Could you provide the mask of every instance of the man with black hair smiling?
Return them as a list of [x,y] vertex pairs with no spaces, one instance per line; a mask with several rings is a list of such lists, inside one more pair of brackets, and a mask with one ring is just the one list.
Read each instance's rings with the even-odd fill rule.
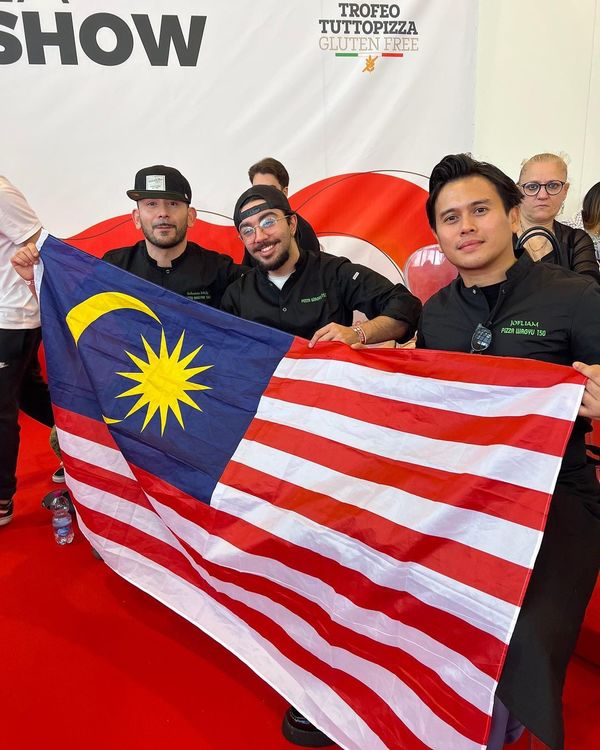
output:
[[[369,268],[326,253],[310,254],[296,242],[297,220],[285,195],[273,186],[260,185],[249,188],[238,199],[234,212],[234,222],[246,249],[257,266],[228,288],[223,298],[222,309],[243,318],[262,323],[310,340],[311,348],[318,341],[339,341],[356,346],[391,340],[407,341],[414,331],[420,310],[420,302],[402,284],[395,284]],[[369,320],[359,325],[352,325],[354,309],[364,313]]]
[[416,347],[537,359],[574,367],[589,378],[576,424],[568,444],[551,505],[544,537],[511,642],[498,687],[488,749],[496,750],[518,737],[521,723],[553,750],[564,747],[561,698],[565,672],[596,578],[600,556],[600,488],[593,467],[586,463],[585,436],[591,418],[600,419],[600,289],[593,280],[551,264],[533,262],[526,253],[517,261],[513,251],[512,234],[518,222],[521,193],[509,177],[494,166],[461,154],[447,156],[434,168],[430,180],[430,193],[426,206],[429,222],[447,259],[458,268],[459,277],[435,295],[424,305]]

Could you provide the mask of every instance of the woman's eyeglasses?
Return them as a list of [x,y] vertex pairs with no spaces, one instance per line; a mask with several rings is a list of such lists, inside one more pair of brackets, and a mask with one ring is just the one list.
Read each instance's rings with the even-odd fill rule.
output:
[[556,195],[560,193],[565,185],[565,181],[555,180],[545,183],[541,183],[536,181],[532,181],[521,184],[519,184],[526,196],[534,196],[538,194],[541,188],[545,188],[548,195]]

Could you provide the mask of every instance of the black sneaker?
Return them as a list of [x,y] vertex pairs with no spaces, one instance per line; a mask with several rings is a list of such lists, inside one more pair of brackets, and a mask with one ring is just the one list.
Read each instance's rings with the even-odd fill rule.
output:
[[284,736],[289,742],[302,747],[317,748],[322,747],[333,746],[335,743],[320,730],[311,723],[299,712],[294,707],[290,707],[287,711],[283,719],[282,730]]
[[65,484],[65,470],[63,465],[61,464],[53,474],[51,478],[52,482],[59,484]]
[[0,501],[0,526],[7,525],[12,520],[13,514],[13,499],[6,501]]

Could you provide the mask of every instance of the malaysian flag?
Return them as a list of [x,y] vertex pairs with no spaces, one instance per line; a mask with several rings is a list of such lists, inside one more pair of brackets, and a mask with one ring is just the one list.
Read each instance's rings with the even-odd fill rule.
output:
[[41,248],[44,270],[40,293],[48,372],[68,484],[76,502],[80,528],[111,568],[224,644],[346,750],[474,750],[485,747],[496,683],[542,537],[549,501],[582,393],[584,379],[570,368],[514,359],[389,349],[354,351],[340,344],[323,344],[310,351],[302,339],[232,317],[163,290],[49,237]]

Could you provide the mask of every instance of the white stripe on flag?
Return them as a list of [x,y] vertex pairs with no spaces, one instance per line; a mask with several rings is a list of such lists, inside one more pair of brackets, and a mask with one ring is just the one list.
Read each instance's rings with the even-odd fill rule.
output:
[[118,449],[108,447],[57,427],[57,435],[61,449],[68,455],[75,457],[81,461],[100,466],[114,473],[130,479],[135,479],[133,474],[126,460]]
[[[530,568],[532,563],[531,549],[536,549],[543,533],[510,521],[477,511],[456,507],[411,494],[399,489],[338,472],[322,465],[265,445],[243,439],[231,459],[244,465],[316,493],[322,493],[334,499],[369,511],[397,524],[425,534],[456,541],[513,563]],[[505,534],[511,539],[511,544],[507,546]]]
[[[158,514],[121,498],[117,495],[99,489],[71,477],[69,484],[72,492],[82,506],[123,522],[171,546],[181,552],[200,573],[201,569],[191,559],[177,539],[179,537],[207,559],[229,568],[262,576],[287,587],[322,607],[324,600],[335,601],[331,609],[333,619],[343,626],[376,640],[401,649],[428,667],[435,670],[451,689],[482,711],[487,711],[489,707],[488,697],[494,689],[496,683],[459,653],[450,649],[418,630],[377,612],[359,607],[320,580],[294,570],[273,559],[247,553],[182,517],[173,509],[146,495]],[[202,576],[216,586],[216,580],[204,572]],[[261,606],[249,605],[261,612]],[[281,622],[281,613],[276,621]]]
[[126,500],[118,495],[95,487],[70,476],[69,481],[69,488],[80,505],[128,525],[154,537],[174,548],[182,550],[180,543],[174,535],[154,512],[144,507]]
[[[205,581],[218,591],[250,607],[281,626],[299,644],[323,662],[352,676],[371,688],[401,719],[414,734],[433,748],[448,750],[475,750],[480,746],[468,740],[436,715],[427,704],[397,677],[381,666],[325,641],[312,626],[283,606],[260,594],[249,592],[237,585],[220,581],[195,562],[156,513],[126,501],[110,493],[104,492],[73,479],[72,490],[83,505],[140,530],[178,550]],[[158,589],[160,598],[178,611],[182,606],[169,583],[167,595],[163,585],[156,586],[154,578],[146,576],[145,582],[138,570],[136,581],[139,586],[155,596]],[[125,557],[118,556],[114,570],[127,577],[122,570],[131,563],[130,546]],[[424,725],[414,717],[426,717],[427,737],[422,735]],[[159,567],[146,557],[143,566]],[[197,590],[177,576],[178,580],[193,591]],[[100,546],[101,552],[106,560],[104,546]]]
[[[212,578],[211,583],[220,591],[264,614],[274,622],[279,623],[295,641],[323,662],[354,677],[374,691],[422,742],[441,750],[479,750],[481,746],[467,739],[444,721],[412,690],[395,675],[373,661],[369,661],[324,640],[309,623],[267,597],[248,592],[236,585],[217,582]],[[489,706],[491,694],[487,694]]]
[[458,474],[466,473],[506,482],[510,482],[542,492],[551,492],[562,459],[528,450],[500,445],[482,446],[428,438],[399,431],[341,415],[312,406],[308,407],[267,397],[261,397],[256,417],[277,424],[284,425],[380,456]]
[[296,359],[286,357],[282,359],[274,373],[276,377],[300,380],[345,388],[357,392],[437,409],[443,404],[450,404],[454,412],[478,416],[492,417],[521,416],[535,414],[566,420],[574,418],[573,403],[580,403],[583,386],[567,383],[558,384],[547,388],[519,387],[449,381],[394,372],[386,372],[370,367],[336,360]]
[[488,711],[489,703],[486,697],[494,690],[496,683],[461,654],[440,643],[422,631],[391,618],[381,612],[366,609],[355,604],[322,580],[293,569],[275,559],[245,552],[222,538],[210,534],[192,522],[180,516],[177,512],[148,495],[149,500],[175,534],[207,559],[229,568],[263,577],[287,588],[321,607],[325,606],[333,621],[360,634],[405,651],[424,665],[432,669],[458,694],[483,711]]
[[[236,615],[210,597],[168,569],[141,555],[130,547],[125,547],[95,534],[79,519],[79,527],[93,546],[101,551],[104,561],[121,576],[203,630],[210,637],[231,651],[292,704],[305,706],[306,713],[310,707],[311,721],[325,732],[344,739],[337,741],[344,750],[389,750],[371,728],[330,687],[286,657],[267,640]],[[360,744],[356,743],[345,728],[351,728],[353,737],[361,736],[363,740]],[[168,587],[156,584],[168,579]],[[322,707],[327,706],[326,714]]]
[[375,583],[402,592],[410,593],[422,602],[452,614],[503,641],[518,609],[509,603],[414,562],[401,562],[357,540],[323,526],[295,512],[279,508],[254,496],[218,483],[213,494],[213,507],[245,520],[269,533],[294,544],[322,555],[360,573]]

